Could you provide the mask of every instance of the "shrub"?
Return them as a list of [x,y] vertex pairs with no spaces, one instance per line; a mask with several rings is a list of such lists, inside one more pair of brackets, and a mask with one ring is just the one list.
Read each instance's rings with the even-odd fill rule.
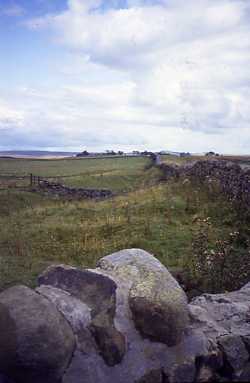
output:
[[213,240],[211,237],[212,225],[209,218],[198,221],[198,229],[193,233],[192,250],[192,255],[188,262],[188,269],[200,288],[205,291],[212,292],[218,292],[231,291],[239,288],[249,281],[250,277],[250,241],[242,236],[240,232],[236,231],[230,233],[226,238]]

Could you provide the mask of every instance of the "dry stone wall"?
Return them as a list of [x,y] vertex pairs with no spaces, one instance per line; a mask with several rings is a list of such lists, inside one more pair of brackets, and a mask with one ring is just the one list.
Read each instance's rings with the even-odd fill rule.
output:
[[199,161],[181,166],[176,166],[165,164],[161,164],[160,167],[163,172],[165,181],[166,180],[173,177],[177,178],[181,176],[192,178],[201,182],[217,182],[222,192],[231,200],[239,204],[244,208],[250,209],[250,169],[243,169],[237,164],[232,163],[220,160],[208,160],[206,161]]
[[185,293],[177,282],[163,265],[152,255],[140,249],[127,249],[102,258],[94,270],[83,270],[64,265],[50,266],[38,279],[38,287],[34,290],[24,286],[14,286],[0,293],[0,383],[139,383],[226,382],[247,382],[250,378],[250,282],[238,291],[225,294],[204,294],[188,303]]
[[54,196],[62,197],[70,199],[72,198],[79,199],[85,198],[90,199],[103,199],[112,197],[115,194],[111,190],[103,189],[95,189],[75,188],[66,186],[59,183],[52,183],[45,180],[39,181],[38,187],[32,189],[32,191],[37,192],[42,192]]

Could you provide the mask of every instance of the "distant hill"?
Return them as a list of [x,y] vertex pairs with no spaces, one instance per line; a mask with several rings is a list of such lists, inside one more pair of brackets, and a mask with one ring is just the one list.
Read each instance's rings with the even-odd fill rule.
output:
[[31,151],[25,150],[19,150],[15,151],[0,151],[0,157],[3,158],[11,158],[20,158],[18,157],[25,158],[49,158],[66,157],[70,157],[74,156],[78,153],[76,152],[71,152],[51,151],[43,151],[29,150]]

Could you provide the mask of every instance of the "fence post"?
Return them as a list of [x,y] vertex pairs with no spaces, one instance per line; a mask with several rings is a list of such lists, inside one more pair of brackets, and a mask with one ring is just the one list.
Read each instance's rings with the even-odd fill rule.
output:
[[33,184],[33,175],[31,172],[30,177],[30,186],[34,185]]

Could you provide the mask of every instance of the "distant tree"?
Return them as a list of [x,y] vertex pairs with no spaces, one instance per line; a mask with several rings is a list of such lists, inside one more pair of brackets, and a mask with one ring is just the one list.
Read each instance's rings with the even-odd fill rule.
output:
[[89,152],[86,150],[85,150],[82,152],[77,154],[76,156],[79,157],[84,157],[89,155]]
[[188,152],[181,152],[180,155],[180,157],[188,157],[192,155]]
[[204,155],[209,156],[214,156],[217,154],[215,152],[211,151],[208,152]]
[[144,151],[143,151],[139,154],[144,155],[150,155],[150,156],[154,155],[154,153],[146,150]]
[[118,155],[123,155],[125,153],[122,151],[118,151]]

